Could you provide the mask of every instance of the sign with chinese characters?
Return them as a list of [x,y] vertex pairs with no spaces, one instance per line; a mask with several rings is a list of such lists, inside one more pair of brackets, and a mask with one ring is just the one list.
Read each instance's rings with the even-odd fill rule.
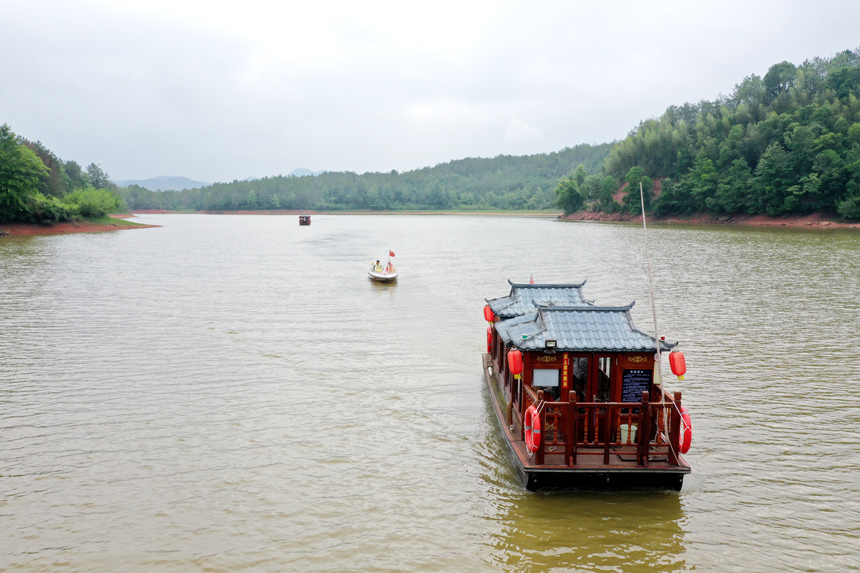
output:
[[565,352],[563,355],[562,374],[562,388],[568,388],[569,372],[569,354]]
[[653,371],[649,369],[624,369],[622,373],[622,402],[640,402],[642,397],[642,392],[650,391]]

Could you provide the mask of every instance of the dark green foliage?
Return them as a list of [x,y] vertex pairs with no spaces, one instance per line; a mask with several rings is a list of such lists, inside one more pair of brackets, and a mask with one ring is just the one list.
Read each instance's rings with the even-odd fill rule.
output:
[[582,194],[580,193],[579,184],[573,174],[559,182],[555,190],[557,198],[556,203],[563,211],[565,215],[578,211],[582,206],[584,202]]
[[66,189],[72,189],[85,187],[91,183],[90,182],[88,177],[79,164],[74,161],[68,161],[64,163],[64,169],[67,180]]
[[88,184],[97,189],[106,189],[117,188],[110,180],[108,175],[102,169],[99,165],[93,163],[88,166],[86,171]]
[[67,178],[63,162],[57,158],[55,154],[48,149],[39,141],[33,143],[23,140],[23,144],[30,149],[37,155],[48,170],[47,174],[43,177],[39,191],[45,195],[57,198],[61,198],[68,190]]
[[36,154],[22,143],[7,124],[3,124],[0,128],[0,222],[26,221],[30,220],[29,209],[33,197],[39,194],[39,189],[43,180],[48,174],[48,170]]
[[841,203],[838,209],[838,214],[847,219],[860,219],[860,196],[856,196]]
[[[663,180],[662,193],[654,203],[654,211],[660,214],[723,213],[785,215],[835,211],[860,196],[860,51],[847,50],[829,59],[814,58],[796,67],[787,61],[771,66],[764,78],[753,75],[744,79],[730,95],[715,100],[669,107],[659,119],[647,120],[611,150],[605,164],[605,173],[622,178],[634,167],[641,167],[647,175]],[[616,208],[603,194],[595,207],[609,211]]]
[[625,176],[625,181],[627,184],[627,192],[624,197],[623,201],[627,211],[631,214],[636,214],[641,212],[642,204],[640,200],[640,183],[642,188],[641,193],[641,197],[644,201],[645,210],[650,210],[653,193],[653,183],[652,179],[645,175],[644,170],[640,167],[636,166],[631,168]]
[[621,206],[614,200],[614,196],[618,189],[619,185],[617,180],[613,175],[608,175],[602,180],[598,194],[596,205],[597,210],[608,212],[616,212]]

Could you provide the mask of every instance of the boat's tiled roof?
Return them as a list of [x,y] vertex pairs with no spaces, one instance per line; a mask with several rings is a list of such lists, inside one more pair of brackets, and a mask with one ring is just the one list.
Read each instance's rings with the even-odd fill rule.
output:
[[[656,352],[656,342],[654,337],[634,326],[630,312],[632,304],[622,307],[572,306],[568,307],[542,306],[530,314],[498,322],[494,325],[503,341],[525,351],[544,350],[547,339],[557,340],[557,351],[578,352]],[[678,343],[662,343],[662,350],[669,350]]]
[[495,315],[501,319],[505,319],[534,312],[536,306],[555,306],[566,307],[592,305],[590,301],[585,300],[581,289],[585,282],[574,284],[519,284],[508,281],[511,286],[511,291],[508,296],[486,300]]

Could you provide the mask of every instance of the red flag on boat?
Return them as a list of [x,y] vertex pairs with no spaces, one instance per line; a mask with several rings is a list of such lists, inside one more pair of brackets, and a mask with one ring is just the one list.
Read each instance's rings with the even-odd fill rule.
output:
[[530,278],[530,284],[535,284],[534,282],[533,275],[531,275]]
[[394,257],[395,255],[395,253],[394,252],[390,250],[389,252],[389,256]]

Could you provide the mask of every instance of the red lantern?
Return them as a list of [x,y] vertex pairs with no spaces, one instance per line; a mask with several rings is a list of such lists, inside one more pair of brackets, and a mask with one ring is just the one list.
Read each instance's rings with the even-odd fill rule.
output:
[[492,310],[489,305],[485,305],[484,309],[483,309],[485,321],[492,322],[494,321],[494,314]]
[[684,379],[684,375],[686,372],[685,358],[682,352],[678,351],[672,351],[669,355],[669,360],[672,373],[682,380]]
[[492,353],[493,339],[492,327],[488,325],[487,330],[487,353]]
[[508,361],[509,371],[516,376],[521,375],[523,370],[522,353],[518,350],[510,350],[507,355]]

